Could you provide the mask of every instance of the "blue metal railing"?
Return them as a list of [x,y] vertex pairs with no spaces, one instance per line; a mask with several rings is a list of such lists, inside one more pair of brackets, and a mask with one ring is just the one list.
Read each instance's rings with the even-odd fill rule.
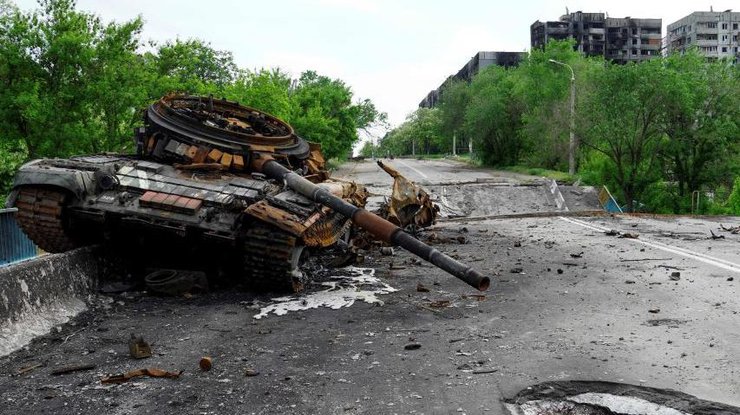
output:
[[17,209],[12,208],[10,209],[0,209],[0,266],[2,266],[19,261],[37,256],[39,250],[35,245],[23,232],[18,225],[15,218],[15,213]]

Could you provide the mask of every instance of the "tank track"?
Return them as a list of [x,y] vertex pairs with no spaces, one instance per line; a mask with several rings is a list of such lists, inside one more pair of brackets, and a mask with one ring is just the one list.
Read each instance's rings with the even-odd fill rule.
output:
[[299,240],[296,236],[287,233],[273,226],[257,222],[252,224],[245,234],[244,247],[244,270],[249,278],[249,282],[254,288],[264,291],[288,291],[299,292],[303,291],[304,285],[303,277],[299,267],[300,263],[299,259],[304,247],[298,244]]
[[46,252],[55,253],[64,252],[75,248],[79,245],[65,233],[64,224],[64,207],[68,196],[65,192],[37,186],[23,186],[19,191],[15,206],[18,210],[16,218],[21,228],[34,243]]

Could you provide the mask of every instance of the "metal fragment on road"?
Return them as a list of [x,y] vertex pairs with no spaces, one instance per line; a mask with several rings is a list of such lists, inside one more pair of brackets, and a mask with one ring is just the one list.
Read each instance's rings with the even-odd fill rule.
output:
[[80,371],[91,370],[96,368],[96,364],[81,364],[77,365],[70,365],[59,367],[55,369],[50,373],[53,375],[58,375],[70,373]]
[[129,342],[129,353],[132,358],[137,359],[141,359],[151,357],[152,353],[150,345],[144,340],[142,336],[137,336],[132,333]]
[[171,372],[156,368],[146,368],[135,370],[120,374],[110,375],[101,378],[101,383],[106,384],[125,383],[133,378],[145,376],[161,378],[166,378],[175,379],[179,378],[183,371],[175,372]]
[[208,356],[206,356],[201,358],[199,362],[199,366],[202,371],[207,371],[211,370],[212,366],[212,358]]
[[440,208],[432,202],[428,193],[419,186],[410,181],[394,168],[378,160],[377,165],[394,178],[390,200],[384,204],[381,210],[381,215],[404,229],[408,225],[412,225],[416,227],[426,227],[434,224]]

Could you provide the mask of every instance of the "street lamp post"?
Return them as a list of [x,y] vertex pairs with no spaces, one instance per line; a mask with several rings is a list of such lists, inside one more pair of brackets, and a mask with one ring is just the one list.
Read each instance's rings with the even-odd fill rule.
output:
[[575,153],[577,145],[574,132],[575,124],[575,77],[573,69],[570,65],[550,58],[548,62],[567,67],[571,71],[570,88],[570,111],[569,144],[569,175],[575,175]]

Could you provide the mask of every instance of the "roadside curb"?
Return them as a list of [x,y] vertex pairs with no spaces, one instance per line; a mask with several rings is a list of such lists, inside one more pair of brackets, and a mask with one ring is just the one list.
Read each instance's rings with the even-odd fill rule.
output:
[[99,264],[95,254],[95,247],[87,247],[64,253],[46,255],[0,268],[0,356],[9,353],[25,344],[37,335],[47,332],[55,325],[63,323],[86,308],[85,299],[96,290]]

